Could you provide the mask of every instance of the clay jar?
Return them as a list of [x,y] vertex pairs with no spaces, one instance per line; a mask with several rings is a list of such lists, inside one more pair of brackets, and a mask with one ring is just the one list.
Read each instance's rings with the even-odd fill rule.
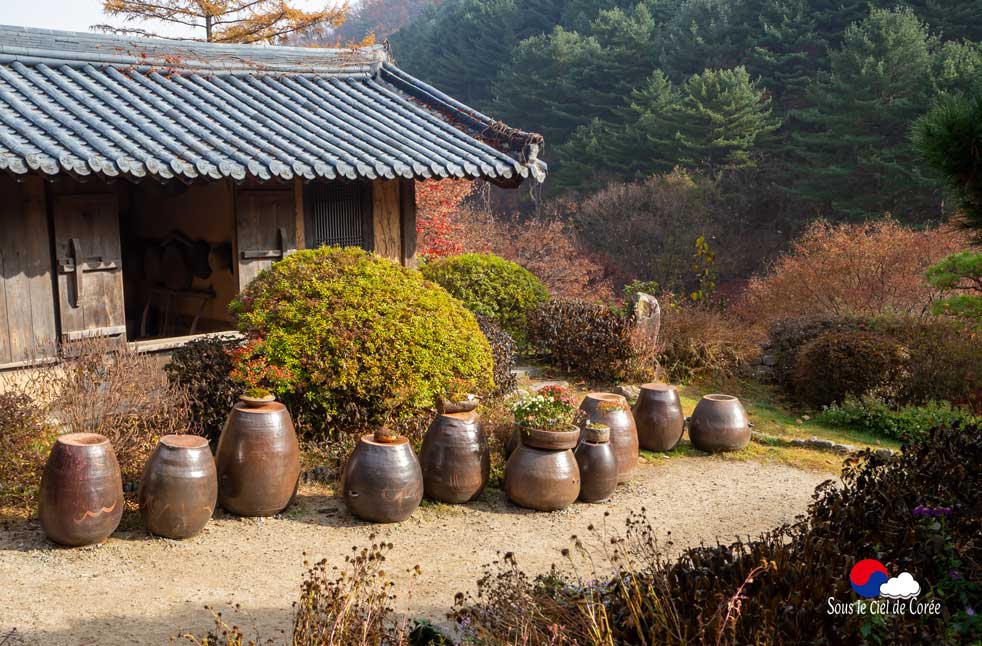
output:
[[552,511],[566,507],[577,499],[580,491],[580,475],[578,465],[571,449],[576,446],[580,434],[579,429],[572,425],[567,431],[551,431],[525,428],[521,430],[521,440],[507,461],[505,468],[505,491],[511,501],[522,507],[542,511]]
[[351,513],[362,520],[379,523],[401,522],[409,518],[418,507],[423,497],[424,486],[420,465],[408,439],[402,436],[391,442],[377,442],[372,434],[362,436],[346,465],[342,476],[341,489],[344,502]]
[[734,451],[744,448],[750,441],[751,429],[746,412],[738,399],[732,396],[721,394],[708,394],[701,399],[694,410],[689,423],[689,437],[694,447],[704,452],[715,452]]
[[82,546],[101,542],[108,538],[120,523],[124,505],[121,472],[112,446],[106,437],[92,433],[73,433],[59,436],[49,456],[42,476],[39,506],[39,516],[42,529],[52,541],[67,546]]
[[161,440],[145,466],[140,484],[139,497],[140,512],[148,531],[155,535],[173,539],[183,539],[193,536],[202,530],[211,518],[217,502],[218,488],[216,468],[207,439],[193,435],[166,435]]
[[598,428],[589,426],[583,429],[581,439],[574,452],[581,478],[579,500],[590,503],[606,500],[614,491],[618,483],[616,458],[609,442],[609,431],[606,427]]
[[469,502],[479,496],[487,484],[490,472],[490,456],[487,437],[482,428],[476,412],[462,412],[438,415],[428,429],[424,437],[419,457],[424,483],[424,492],[427,498],[455,504]]
[[638,434],[634,419],[626,400],[623,396],[610,393],[593,392],[586,395],[579,408],[585,412],[589,421],[608,426],[610,430],[610,445],[617,461],[618,481],[623,482],[629,479],[637,469],[639,454]]
[[685,422],[684,415],[678,394],[673,385],[650,383],[641,386],[639,395],[633,411],[640,447],[652,451],[670,451],[675,447],[683,435]]
[[282,403],[274,402],[252,407],[240,402],[233,407],[219,440],[215,456],[215,462],[218,478],[218,503],[229,512],[243,516],[272,516],[284,510],[292,500],[298,484],[300,471],[298,442],[290,414]]

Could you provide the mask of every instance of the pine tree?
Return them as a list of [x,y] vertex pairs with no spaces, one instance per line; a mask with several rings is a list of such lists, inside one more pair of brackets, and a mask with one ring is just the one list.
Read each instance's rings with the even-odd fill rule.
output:
[[923,219],[939,216],[938,181],[927,175],[909,140],[909,127],[933,97],[932,71],[937,43],[911,9],[873,10],[868,18],[847,28],[841,49],[831,53],[831,70],[816,82],[810,94],[813,107],[794,113],[798,128],[792,139],[801,174],[794,182],[792,193],[813,207],[820,215],[850,218],[878,217],[887,211],[902,219]]
[[661,149],[665,158],[671,159],[677,164],[715,174],[728,169],[746,168],[754,165],[753,152],[758,142],[776,129],[781,122],[772,115],[770,98],[752,81],[744,66],[731,69],[716,70],[708,69],[691,77],[679,88],[676,106],[667,112],[652,111],[642,115],[636,126],[657,149]]

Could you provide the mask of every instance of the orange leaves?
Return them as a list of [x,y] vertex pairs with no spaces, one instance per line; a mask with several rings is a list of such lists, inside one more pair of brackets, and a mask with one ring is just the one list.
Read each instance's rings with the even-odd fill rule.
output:
[[778,259],[766,275],[752,279],[737,310],[745,318],[764,325],[777,319],[802,316],[900,314],[918,316],[925,314],[939,294],[924,278],[925,269],[945,256],[968,245],[965,234],[949,228],[928,229],[919,231],[907,228],[890,219],[856,224],[833,225],[822,221],[813,223],[792,246],[790,252]]
[[[290,34],[301,31],[315,31],[326,26],[337,27],[343,23],[348,12],[347,3],[312,11],[305,11],[281,0],[104,0],[103,9],[107,15],[121,18],[124,23],[158,21],[184,29],[196,30],[198,39],[210,42],[241,43],[275,42]],[[109,32],[145,36],[159,36],[155,32],[133,27],[123,27],[97,24],[96,29]]]

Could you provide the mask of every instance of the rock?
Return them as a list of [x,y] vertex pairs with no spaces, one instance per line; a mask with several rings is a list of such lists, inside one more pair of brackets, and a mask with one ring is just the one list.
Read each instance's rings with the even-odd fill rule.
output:
[[658,300],[652,295],[642,292],[637,292],[633,298],[633,309],[636,328],[643,333],[651,344],[656,344],[660,330],[661,316],[661,309]]
[[804,447],[808,445],[807,441],[799,438],[795,438],[790,441],[790,445],[796,447]]
[[557,387],[565,389],[569,389],[570,385],[568,381],[560,380],[549,380],[545,381],[541,381],[533,384],[531,387],[533,392],[537,393],[544,388],[551,387]]
[[615,393],[623,396],[629,400],[634,401],[639,397],[640,391],[640,386],[632,384],[620,384],[615,389]]
[[777,365],[778,361],[777,356],[767,353],[769,354],[763,354],[760,359],[760,363],[765,366],[769,367],[773,367]]
[[886,448],[877,448],[874,453],[878,458],[888,459],[892,457],[893,453],[892,449]]
[[765,365],[758,364],[750,367],[749,374],[750,378],[759,383],[773,383],[775,380],[775,372],[773,368]]
[[813,448],[824,450],[832,450],[835,444],[835,443],[829,440],[820,439],[812,437],[809,441],[809,445]]
[[833,452],[843,454],[848,454],[854,452],[855,448],[851,445],[837,444],[833,444],[832,449]]
[[519,378],[529,378],[529,379],[541,377],[543,374],[543,370],[540,366],[522,365],[517,365],[510,370],[512,374]]

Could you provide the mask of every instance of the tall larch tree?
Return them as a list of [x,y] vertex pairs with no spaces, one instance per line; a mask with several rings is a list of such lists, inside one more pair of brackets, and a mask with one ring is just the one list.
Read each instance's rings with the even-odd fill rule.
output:
[[[104,0],[103,10],[109,17],[121,19],[121,24],[103,24],[92,26],[96,30],[119,34],[222,43],[245,43],[276,42],[297,32],[309,32],[321,28],[341,26],[348,10],[347,3],[335,6],[329,4],[320,10],[306,11],[297,8],[285,0]],[[159,23],[195,32],[195,37],[181,38],[137,25],[144,22]]]

